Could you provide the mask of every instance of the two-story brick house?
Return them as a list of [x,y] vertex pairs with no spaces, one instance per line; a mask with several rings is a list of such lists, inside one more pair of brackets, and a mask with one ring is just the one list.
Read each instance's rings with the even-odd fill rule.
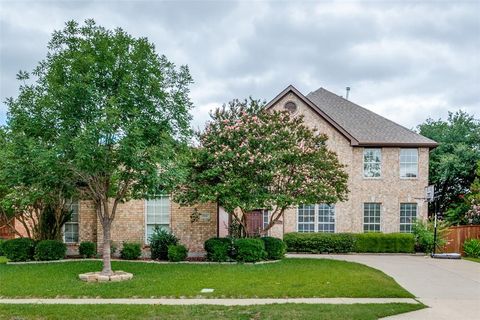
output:
[[[435,142],[397,124],[322,88],[305,96],[292,86],[288,86],[267,105],[268,110],[288,110],[294,115],[303,115],[307,124],[328,135],[327,146],[338,155],[340,161],[347,166],[349,194],[347,201],[332,205],[322,204],[303,205],[287,210],[284,217],[269,231],[270,235],[280,237],[285,233],[297,231],[302,232],[410,232],[413,219],[424,219],[427,215],[427,206],[424,200],[424,189],[428,183],[428,172],[429,150],[437,145]],[[146,243],[155,225],[168,226],[193,253],[202,253],[203,242],[210,237],[227,234],[229,216],[215,204],[206,204],[193,207],[181,207],[165,196],[155,200],[134,200],[119,206],[117,214],[112,226],[112,241],[118,245],[125,241]],[[65,240],[73,250],[80,241],[93,241],[101,243],[101,226],[96,217],[94,209],[89,201],[81,201],[74,206],[74,217],[65,227]],[[263,221],[268,221],[268,212],[263,212]],[[199,219],[192,219],[194,215]]]

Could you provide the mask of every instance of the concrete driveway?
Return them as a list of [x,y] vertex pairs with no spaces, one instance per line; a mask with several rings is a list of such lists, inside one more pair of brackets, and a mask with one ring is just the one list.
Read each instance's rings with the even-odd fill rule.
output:
[[380,270],[394,278],[399,284],[417,297],[419,301],[430,307],[426,309],[401,315],[385,318],[386,319],[442,319],[455,320],[480,319],[480,263],[463,260],[443,260],[415,255],[325,255],[303,254],[288,254],[289,257],[317,258],[343,260],[361,263]]

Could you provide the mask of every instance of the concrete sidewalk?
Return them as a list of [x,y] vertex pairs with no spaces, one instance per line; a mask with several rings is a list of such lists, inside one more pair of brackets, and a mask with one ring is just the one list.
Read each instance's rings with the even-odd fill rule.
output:
[[296,258],[311,258],[345,260],[364,264],[380,270],[392,277],[403,287],[416,296],[419,300],[430,308],[401,315],[393,316],[386,319],[419,319],[458,320],[480,319],[480,263],[473,262],[466,260],[449,260],[433,259],[429,257],[410,255],[318,255],[303,254],[290,254],[289,257]]
[[68,299],[58,298],[46,299],[40,298],[34,299],[0,299],[0,304],[65,304],[80,305],[103,304],[147,305],[212,305],[235,306],[255,305],[278,304],[295,303],[300,304],[375,304],[398,303],[418,304],[419,302],[414,299],[406,298],[291,298],[281,299],[269,298],[247,299],[167,299],[125,299],[121,298],[109,299]]

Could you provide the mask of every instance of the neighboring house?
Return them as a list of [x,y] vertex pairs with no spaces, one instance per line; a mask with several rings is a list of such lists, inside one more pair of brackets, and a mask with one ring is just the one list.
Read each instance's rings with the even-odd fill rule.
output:
[[[322,88],[305,96],[290,85],[267,105],[268,110],[288,110],[294,115],[303,115],[306,124],[329,136],[327,146],[338,155],[340,161],[345,165],[349,176],[348,185],[350,191],[347,201],[331,205],[323,204],[309,204],[287,210],[283,219],[275,224],[269,232],[271,236],[282,237],[285,232],[410,232],[415,219],[424,219],[427,215],[427,205],[424,200],[424,189],[428,183],[428,172],[429,152],[437,143],[376,114],[358,105]],[[202,254],[204,241],[211,237],[228,235],[229,215],[215,204],[206,204],[193,207],[181,207],[166,196],[161,196],[154,200],[133,200],[119,206],[112,228],[112,240],[119,248],[122,242],[140,242],[147,246],[149,237],[155,225],[168,226],[189,249],[191,254]],[[80,201],[74,208],[73,220],[65,225],[64,239],[73,253],[79,242],[86,241],[102,242],[101,226],[90,201]],[[268,211],[260,210],[250,214],[252,232],[268,222]]]

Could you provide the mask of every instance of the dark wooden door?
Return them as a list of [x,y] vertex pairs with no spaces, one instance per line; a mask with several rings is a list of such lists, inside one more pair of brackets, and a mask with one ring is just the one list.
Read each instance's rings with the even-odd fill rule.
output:
[[247,227],[247,235],[250,236],[254,236],[259,235],[263,228],[263,215],[261,210],[256,210],[246,213]]

